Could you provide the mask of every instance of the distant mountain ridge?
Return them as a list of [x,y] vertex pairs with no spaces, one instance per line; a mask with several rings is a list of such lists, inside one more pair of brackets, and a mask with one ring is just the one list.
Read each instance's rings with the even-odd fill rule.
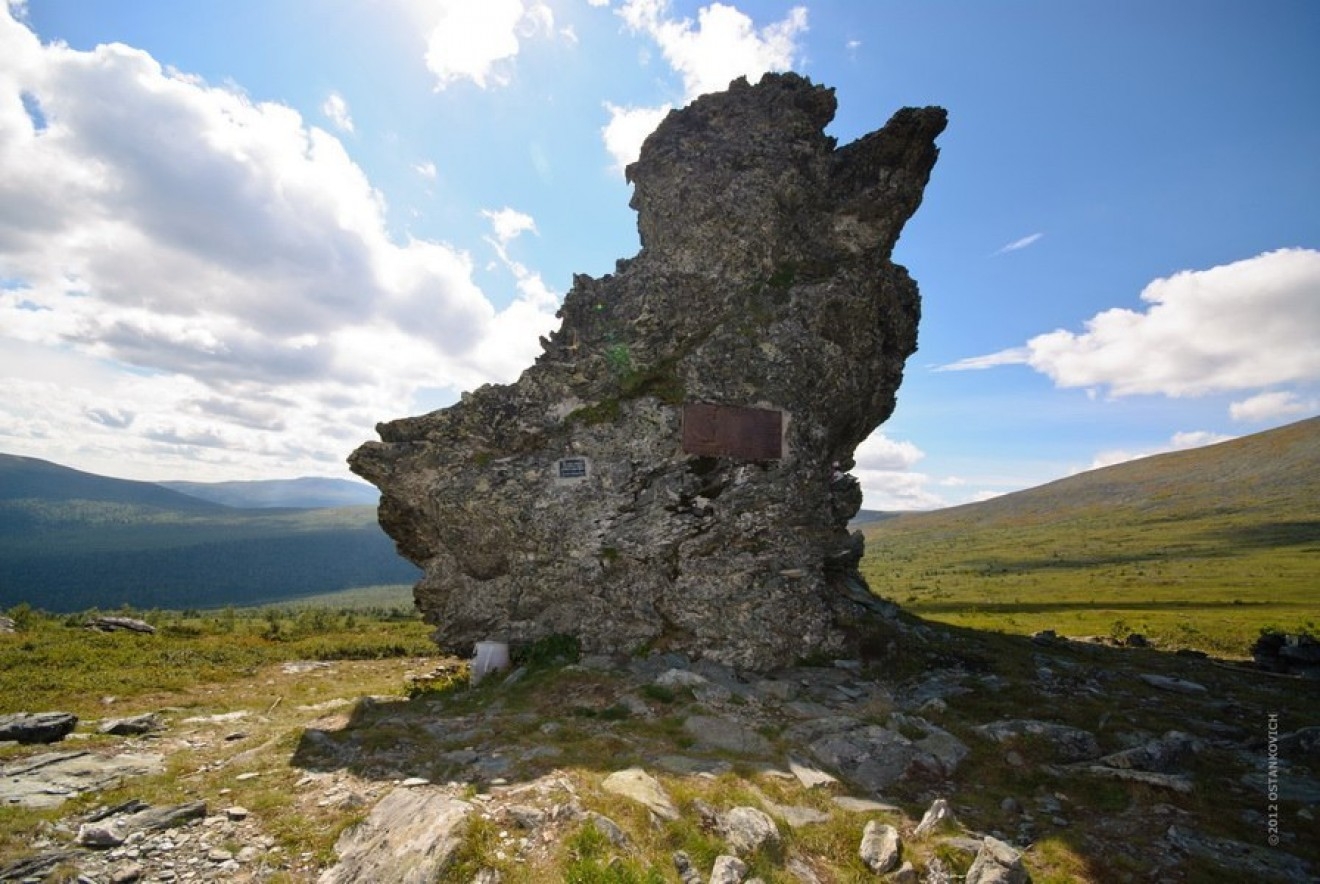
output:
[[288,508],[290,501],[323,503],[346,498],[337,480],[220,484],[193,490],[221,492],[243,509],[153,483],[102,477],[32,458],[0,454],[0,609],[24,602],[52,612],[130,606],[184,609],[281,602],[343,589],[415,582],[418,570],[397,555],[392,542],[378,526],[374,505]]
[[81,471],[35,458],[0,453],[0,502],[20,499],[38,499],[46,501],[88,500],[196,512],[208,512],[218,509],[215,503],[165,487],[157,483],[111,478]]
[[378,490],[364,482],[320,477],[302,477],[285,480],[232,481],[208,483],[184,481],[165,481],[157,483],[163,487],[200,499],[236,508],[309,508],[375,505],[379,498]]

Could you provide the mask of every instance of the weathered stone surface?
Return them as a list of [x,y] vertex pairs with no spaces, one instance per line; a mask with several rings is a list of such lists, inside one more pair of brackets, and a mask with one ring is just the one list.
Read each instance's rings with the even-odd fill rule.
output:
[[105,720],[98,727],[98,731],[103,734],[118,735],[138,735],[165,729],[164,719],[157,713],[145,713],[140,715],[122,718]]
[[883,128],[839,149],[823,131],[837,105],[832,91],[787,73],[706,96],[665,118],[630,169],[642,249],[602,279],[578,275],[560,310],[561,326],[515,385],[481,387],[448,409],[379,425],[381,441],[364,443],[349,459],[353,470],[381,488],[380,521],[405,556],[425,570],[414,595],[441,646],[466,656],[475,641],[496,637],[518,644],[556,633],[575,634],[588,652],[617,653],[651,645],[750,669],[768,669],[819,652],[845,654],[875,603],[856,569],[863,545],[846,527],[862,500],[851,469],[855,447],[892,413],[905,359],[915,350],[919,303],[916,284],[889,258],[903,225],[918,206],[938,152],[933,141],[946,125],[942,109],[902,109]]
[[747,865],[737,857],[726,855],[720,855],[714,862],[710,879],[710,884],[741,884],[748,869]]
[[778,843],[779,833],[774,821],[764,812],[756,808],[745,806],[733,807],[718,817],[718,824],[720,832],[729,846],[736,854],[745,855],[756,851],[767,845]]
[[988,723],[973,728],[978,735],[1000,743],[1023,737],[1040,739],[1050,744],[1056,759],[1062,761],[1078,761],[1097,757],[1101,751],[1095,735],[1079,728],[1031,719],[1007,719]]
[[679,811],[659,781],[640,768],[631,768],[612,773],[603,781],[602,786],[605,790],[628,798],[642,804],[658,817],[665,820],[674,820],[679,818]]
[[1031,879],[1024,866],[1020,852],[1011,846],[997,839],[987,836],[983,841],[975,858],[966,875],[966,884],[1029,884]]
[[914,831],[914,835],[919,838],[934,833],[942,827],[956,825],[956,819],[951,807],[946,799],[940,798],[934,800],[923,816]]
[[863,862],[876,874],[885,874],[896,869],[900,863],[901,843],[898,831],[892,826],[872,820],[868,822],[864,828],[862,840],[859,849],[859,855]]
[[366,820],[346,830],[335,845],[340,861],[319,877],[318,884],[349,884],[353,882],[371,881],[380,884],[427,884],[442,879],[441,873],[460,843],[461,833],[473,806],[436,790],[399,788],[393,791],[378,803]]
[[692,716],[684,721],[684,730],[694,738],[699,745],[748,754],[765,755],[770,753],[771,745],[767,739],[748,727],[732,719],[716,716]]
[[43,754],[11,762],[0,767],[0,804],[39,808],[56,806],[77,795],[111,787],[130,777],[142,776],[161,772],[164,766],[162,755],[131,753],[112,756],[101,756],[84,751]]
[[0,715],[0,741],[14,741],[26,744],[58,742],[74,730],[79,719],[73,714],[64,712],[51,712],[29,713],[21,712]]

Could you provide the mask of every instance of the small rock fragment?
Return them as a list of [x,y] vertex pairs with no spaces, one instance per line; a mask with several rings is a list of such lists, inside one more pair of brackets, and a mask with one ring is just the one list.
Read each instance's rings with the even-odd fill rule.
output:
[[885,874],[897,868],[900,858],[901,844],[898,832],[894,827],[873,820],[866,824],[859,850],[859,856],[875,874]]

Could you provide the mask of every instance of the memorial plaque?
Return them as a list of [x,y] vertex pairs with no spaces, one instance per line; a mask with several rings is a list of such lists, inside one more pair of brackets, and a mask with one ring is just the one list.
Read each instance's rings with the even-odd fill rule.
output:
[[562,480],[587,478],[588,473],[588,462],[586,458],[580,457],[563,458],[557,462],[557,478]]
[[776,410],[707,404],[689,404],[684,406],[682,418],[682,449],[687,453],[702,456],[730,457],[751,460],[772,460],[783,458],[783,412]]

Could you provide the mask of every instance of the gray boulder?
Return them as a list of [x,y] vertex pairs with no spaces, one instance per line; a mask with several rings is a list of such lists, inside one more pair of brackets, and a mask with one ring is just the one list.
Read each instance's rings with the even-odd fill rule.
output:
[[78,719],[74,714],[63,712],[48,712],[32,713],[21,712],[0,715],[0,741],[15,741],[23,744],[52,743],[62,740],[75,729]]
[[1010,845],[992,837],[985,837],[975,858],[965,877],[966,884],[1029,884],[1031,879],[1022,861],[1021,853]]
[[862,860],[874,873],[881,875],[896,870],[900,864],[901,844],[898,831],[892,826],[872,820],[868,822],[864,828],[862,840],[859,849],[859,855]]

